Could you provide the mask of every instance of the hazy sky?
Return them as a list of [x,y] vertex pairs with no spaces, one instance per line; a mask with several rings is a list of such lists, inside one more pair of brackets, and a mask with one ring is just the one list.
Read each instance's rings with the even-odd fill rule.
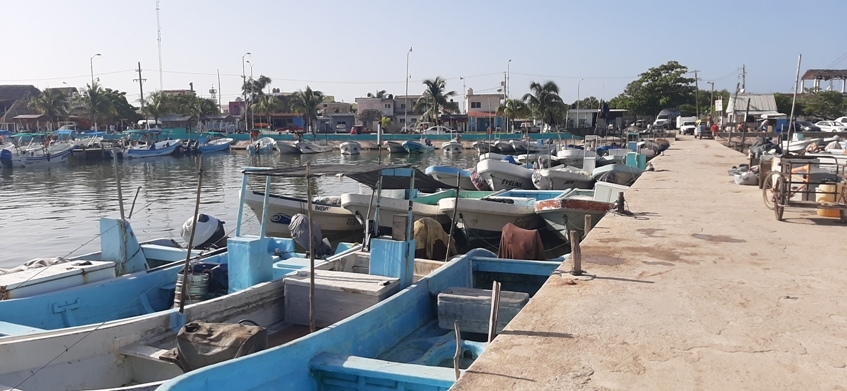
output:
[[[311,87],[347,102],[381,88],[395,94],[404,94],[407,51],[413,46],[409,59],[409,93],[421,93],[421,80],[442,75],[461,100],[462,80],[477,92],[495,92],[509,68],[511,97],[523,95],[531,81],[555,80],[567,102],[577,99],[578,82],[581,96],[614,97],[640,73],[673,59],[700,72],[701,88],[708,89],[707,81],[715,81],[715,88],[734,90],[742,64],[746,64],[748,92],[791,91],[799,53],[803,55],[802,68],[847,68],[846,0],[727,0],[691,1],[650,0],[564,1],[435,0],[415,1],[160,0],[163,83],[164,89],[187,89],[191,81],[202,96],[209,96],[209,88],[218,86],[218,69],[225,101],[239,95],[243,55],[249,51],[254,76],[265,74],[273,80],[272,87],[288,91]],[[145,94],[160,89],[155,0],[6,0],[2,1],[4,58],[0,63],[0,84],[33,84],[40,88],[68,85],[82,87],[90,82],[91,55],[101,53],[93,61],[94,73],[106,87],[127,91],[133,103],[140,94],[134,70],[141,61]]]

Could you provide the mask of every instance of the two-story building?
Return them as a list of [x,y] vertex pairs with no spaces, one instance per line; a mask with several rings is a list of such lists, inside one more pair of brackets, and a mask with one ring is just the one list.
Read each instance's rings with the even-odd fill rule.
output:
[[472,88],[468,88],[465,99],[468,121],[468,131],[486,131],[490,126],[492,131],[502,127],[503,122],[503,118],[496,114],[497,109],[501,104],[503,98],[503,94],[475,94]]

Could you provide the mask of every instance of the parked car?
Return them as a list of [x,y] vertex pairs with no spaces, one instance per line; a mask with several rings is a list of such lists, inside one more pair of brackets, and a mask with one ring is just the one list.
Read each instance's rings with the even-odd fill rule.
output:
[[[794,120],[793,130],[799,132],[820,132],[821,128],[810,122],[806,121]],[[791,129],[790,122],[786,122],[782,129],[782,132],[787,132]]]
[[843,132],[847,131],[847,123],[843,123],[834,121],[820,121],[814,124],[819,127],[822,131],[827,132]]
[[680,134],[684,135],[689,134],[694,135],[696,127],[696,121],[684,121],[681,123],[680,130]]
[[839,122],[845,125],[847,125],[847,116],[843,116],[845,117],[840,117],[835,119],[834,121],[837,122]]

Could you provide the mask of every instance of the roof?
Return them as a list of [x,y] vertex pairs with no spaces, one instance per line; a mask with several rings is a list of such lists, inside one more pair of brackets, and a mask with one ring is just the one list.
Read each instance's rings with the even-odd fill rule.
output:
[[479,111],[470,111],[465,114],[469,117],[480,118],[486,118],[499,116],[494,112],[480,111]]
[[34,86],[30,85],[0,85],[0,100],[10,100],[14,101],[27,98],[34,96],[38,96],[41,91]]
[[38,119],[44,117],[44,115],[42,114],[25,114],[21,115],[18,115],[12,118],[15,119]]
[[191,116],[175,114],[168,114],[170,115],[166,115],[159,117],[159,121],[162,122],[181,122],[188,121],[191,117]]
[[[738,94],[737,97],[730,97],[726,113],[731,114],[735,112],[742,112],[747,110],[747,100],[750,99],[750,114],[759,114],[767,112],[778,112],[776,102],[773,94]],[[735,107],[736,99],[738,107]]]
[[[381,189],[408,189],[410,185],[409,173],[414,172],[415,181],[414,188],[421,189],[450,188],[455,187],[434,179],[416,168],[402,164],[389,165],[367,164],[350,165],[346,164],[328,164],[324,165],[310,165],[310,177],[333,176],[344,175],[373,189],[377,187],[380,177],[382,177]],[[306,177],[307,166],[284,168],[273,168],[255,167],[245,168],[242,172],[247,175],[287,177]]]
[[843,80],[847,79],[847,69],[843,70],[817,69],[810,69],[805,72],[801,78],[803,80]]

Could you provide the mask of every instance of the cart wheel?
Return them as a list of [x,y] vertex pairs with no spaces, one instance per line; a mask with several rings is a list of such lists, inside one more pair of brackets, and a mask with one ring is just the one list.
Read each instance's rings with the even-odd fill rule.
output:
[[762,194],[764,203],[767,208],[773,210],[775,201],[776,194],[775,194],[772,175],[768,174],[764,174],[768,176],[766,176],[763,183]]
[[776,184],[774,190],[774,210],[777,221],[783,221],[784,208],[787,203],[787,187],[784,178],[780,176],[777,179]]
[[847,210],[843,209],[841,210],[840,211],[840,222],[846,224],[847,224]]

